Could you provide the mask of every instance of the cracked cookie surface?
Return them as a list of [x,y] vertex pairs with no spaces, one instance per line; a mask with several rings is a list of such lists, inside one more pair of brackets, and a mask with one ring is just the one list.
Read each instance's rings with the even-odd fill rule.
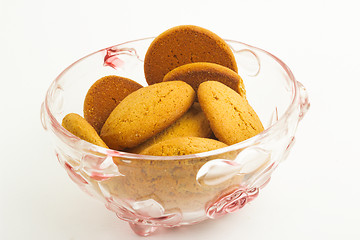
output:
[[246,99],[232,89],[221,83],[216,81],[208,81],[200,84],[197,94],[200,105],[210,123],[211,128],[216,137],[221,141],[229,145],[231,145],[243,141],[256,135],[264,130],[263,126],[258,116]]
[[193,104],[195,97],[195,92],[191,86],[184,82],[180,81],[174,81],[172,82],[164,82],[141,88],[133,92],[123,99],[112,112],[106,121],[101,131],[101,137],[110,148],[118,150],[134,147],[159,133],[168,127],[182,116]]

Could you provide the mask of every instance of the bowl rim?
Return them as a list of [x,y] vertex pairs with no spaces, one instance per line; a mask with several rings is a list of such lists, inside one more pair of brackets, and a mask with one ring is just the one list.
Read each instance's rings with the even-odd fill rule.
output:
[[[286,110],[273,124],[260,133],[250,138],[235,144],[230,145],[226,147],[210,151],[200,153],[177,156],[160,156],[144,155],[117,150],[109,149],[98,146],[79,138],[68,131],[58,122],[51,111],[49,101],[51,97],[51,91],[57,84],[65,73],[85,59],[93,55],[131,43],[153,39],[156,37],[147,37],[124,42],[108,47],[91,53],[77,60],[64,69],[54,80],[49,87],[46,93],[44,104],[44,110],[48,117],[53,128],[52,131],[60,131],[60,134],[77,141],[77,145],[80,149],[96,155],[105,155],[111,157],[117,157],[128,160],[184,160],[189,159],[202,158],[224,154],[224,153],[244,149],[252,145],[260,142],[260,140],[270,135],[270,134],[274,129],[288,118],[297,107],[297,103],[299,98],[299,90],[297,82],[291,70],[284,62],[274,55],[262,49],[236,40],[224,39],[227,43],[240,44],[250,49],[254,49],[267,55],[276,61],[283,69],[287,75],[289,77],[292,89],[293,97]],[[257,57],[256,53],[254,52],[255,56]]]

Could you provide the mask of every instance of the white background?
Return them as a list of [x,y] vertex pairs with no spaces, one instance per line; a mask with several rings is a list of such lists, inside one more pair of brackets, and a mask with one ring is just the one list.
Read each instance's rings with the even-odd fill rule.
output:
[[210,1],[120,1],[82,1],[0,0],[0,127],[1,164],[0,169],[0,239],[67,239],[71,240],[116,239],[142,239],[133,233],[126,222],[121,221],[101,203],[82,192],[68,177],[55,158],[47,135],[41,126],[39,116],[40,105],[50,84],[61,71],[73,62],[91,52],[126,41],[156,35],[173,26],[183,24],[193,24],[208,28],[222,37],[241,41],[265,49],[282,59],[292,70],[296,78],[305,85],[310,95],[311,107],[298,129],[296,143],[288,159],[280,165],[275,172],[269,185],[261,191],[257,199],[240,210],[221,219],[202,223],[197,225],[158,232],[147,239],[360,239],[360,144],[359,137],[360,42],[359,29],[360,18],[358,1],[305,0],[301,1]]

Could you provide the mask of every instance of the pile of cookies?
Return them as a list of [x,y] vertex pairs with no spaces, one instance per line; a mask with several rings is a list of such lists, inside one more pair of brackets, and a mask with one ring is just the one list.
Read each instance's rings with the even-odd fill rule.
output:
[[193,154],[217,149],[240,142],[256,135],[264,130],[262,123],[246,99],[246,92],[242,79],[239,75],[234,55],[225,41],[210,31],[200,27],[189,25],[182,25],[167,30],[154,39],[147,51],[144,61],[144,68],[145,76],[148,86],[142,86],[133,80],[119,76],[106,76],[96,81],[87,92],[84,103],[84,118],[74,112],[65,116],[62,123],[63,127],[80,138],[94,144],[104,147],[138,154],[164,156]]

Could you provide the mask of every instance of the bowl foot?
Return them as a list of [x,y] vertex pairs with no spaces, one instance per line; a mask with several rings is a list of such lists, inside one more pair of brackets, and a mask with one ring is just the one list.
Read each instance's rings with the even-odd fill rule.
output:
[[133,231],[137,234],[141,236],[148,236],[154,232],[159,228],[154,226],[148,225],[147,225],[139,223],[129,223],[130,226]]

